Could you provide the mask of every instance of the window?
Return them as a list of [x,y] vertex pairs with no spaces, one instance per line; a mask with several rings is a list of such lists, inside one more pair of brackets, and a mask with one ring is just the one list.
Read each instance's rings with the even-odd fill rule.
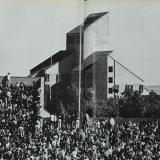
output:
[[109,77],[109,83],[113,83],[113,77]]
[[113,89],[111,88],[109,88],[109,94],[112,94],[113,93]]
[[113,66],[109,66],[108,70],[109,68],[109,72],[113,72]]

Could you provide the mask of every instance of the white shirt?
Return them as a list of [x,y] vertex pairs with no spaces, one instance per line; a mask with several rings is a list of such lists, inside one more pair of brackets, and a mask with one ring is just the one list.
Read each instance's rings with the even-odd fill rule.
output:
[[10,76],[11,75],[7,74],[7,80],[10,81]]
[[112,117],[110,120],[110,123],[113,127],[115,125],[115,121]]

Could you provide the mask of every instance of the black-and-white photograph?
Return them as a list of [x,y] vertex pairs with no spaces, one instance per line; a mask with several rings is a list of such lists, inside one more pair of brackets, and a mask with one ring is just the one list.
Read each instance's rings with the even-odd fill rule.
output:
[[160,0],[55,0],[0,0],[0,160],[160,160],[160,76],[159,72],[160,62],[160,24],[159,20],[160,12]]

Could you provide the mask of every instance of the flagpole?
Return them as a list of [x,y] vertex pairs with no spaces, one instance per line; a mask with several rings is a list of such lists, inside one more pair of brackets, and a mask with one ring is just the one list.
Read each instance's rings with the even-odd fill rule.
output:
[[82,81],[81,83],[82,79],[82,47],[84,47],[82,43],[83,43],[82,37],[83,33],[83,30],[84,26],[83,28],[84,24],[84,16],[85,8],[84,10],[85,5],[85,1],[87,0],[83,0],[83,10],[82,14],[83,12],[82,19],[83,17],[83,22],[80,26],[80,40],[79,55],[79,93],[78,97],[79,95],[78,108],[78,114],[79,124],[79,128],[81,128],[81,93],[82,87],[81,89],[82,85],[81,87],[82,83],[81,85]]
[[81,123],[81,77],[82,77],[81,73],[82,75],[81,70],[82,66],[81,65],[82,59],[81,61],[82,50],[81,46],[82,48],[82,43],[81,45],[82,41],[82,34],[81,36],[82,32],[81,34],[82,30],[82,25],[80,25],[80,41],[79,56],[79,92],[78,97],[79,95],[78,104],[78,113],[79,127],[80,129]]

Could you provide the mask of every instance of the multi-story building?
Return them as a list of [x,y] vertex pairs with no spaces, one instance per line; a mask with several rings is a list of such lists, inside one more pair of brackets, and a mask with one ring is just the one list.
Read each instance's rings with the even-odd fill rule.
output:
[[[87,88],[92,88],[97,99],[105,99],[119,95],[123,92],[127,84],[132,90],[138,90],[140,84],[143,85],[143,80],[134,73],[114,59],[111,55],[113,51],[108,50],[108,42],[109,36],[108,32],[109,24],[109,12],[102,12],[100,13],[95,13],[90,15],[85,19],[84,24],[78,26],[66,34],[66,51],[60,51],[49,58],[29,71],[31,76],[42,76],[49,75],[49,83],[51,87],[49,97],[50,95],[50,99],[54,99],[57,91],[56,84],[61,80],[65,80],[71,83],[75,75],[79,76],[80,71],[81,72],[82,78],[82,87]],[[79,77],[75,80],[78,81]],[[47,78],[45,81],[47,82]]]

